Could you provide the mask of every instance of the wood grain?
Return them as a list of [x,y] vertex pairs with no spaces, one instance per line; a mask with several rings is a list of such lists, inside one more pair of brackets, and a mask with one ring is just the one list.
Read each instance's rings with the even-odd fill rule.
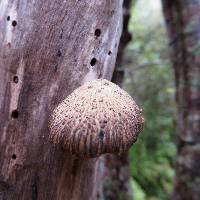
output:
[[[0,199],[11,200],[52,200],[75,199],[96,199],[93,188],[95,177],[95,160],[79,160],[64,153],[61,149],[57,149],[48,142],[49,131],[47,125],[50,114],[55,107],[60,102],[70,93],[84,82],[93,79],[103,77],[109,79],[111,78],[115,62],[118,44],[122,26],[122,1],[108,0],[110,1],[80,0],[56,1],[44,0],[27,0],[23,1],[17,0],[10,1],[6,0],[1,0],[0,3]],[[96,60],[95,66],[91,66],[91,61],[94,57]],[[100,35],[95,35],[96,28],[101,30]],[[108,55],[108,51],[112,51],[112,55]]]

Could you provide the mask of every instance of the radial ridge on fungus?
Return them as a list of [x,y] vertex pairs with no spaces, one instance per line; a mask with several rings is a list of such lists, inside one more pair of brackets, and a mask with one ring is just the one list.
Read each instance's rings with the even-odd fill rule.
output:
[[50,140],[56,145],[60,145],[69,153],[82,157],[96,157],[102,154],[107,153],[121,154],[128,151],[131,146],[137,139],[138,134],[142,131],[144,122],[141,112],[141,110],[130,95],[125,91],[115,84],[105,79],[97,79],[86,83],[75,90],[62,102],[55,109],[51,115],[49,124],[50,134]]

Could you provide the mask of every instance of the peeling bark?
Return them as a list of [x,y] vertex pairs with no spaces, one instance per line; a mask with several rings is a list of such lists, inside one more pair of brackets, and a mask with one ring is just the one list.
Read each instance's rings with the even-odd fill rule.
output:
[[176,98],[178,109],[178,136],[177,141],[178,151],[176,167],[176,174],[174,190],[172,199],[177,200],[199,200],[200,198],[200,144],[200,17],[199,13],[200,9],[200,0],[163,0],[163,8],[170,40],[170,45],[172,53],[172,58],[176,82]]
[[[0,200],[25,200],[30,199],[35,200],[96,199],[95,183],[96,179],[96,159],[80,160],[67,154],[63,151],[52,146],[48,141],[49,131],[47,127],[49,116],[56,105],[81,84],[89,80],[102,77],[111,80],[116,57],[122,25],[122,0],[100,1],[91,0],[81,1],[68,0],[61,1],[39,0],[15,1],[1,0],[0,5],[0,124]],[[100,34],[95,32],[100,29]],[[110,50],[113,55],[108,55]]]
[[123,59],[125,49],[127,45],[131,40],[132,39],[132,35],[129,33],[128,29],[128,25],[130,17],[130,15],[131,3],[135,1],[131,0],[124,0],[123,7],[123,27],[122,34],[120,40],[117,56],[116,62],[116,66],[112,77],[112,82],[113,82],[121,86],[123,81],[124,76]]

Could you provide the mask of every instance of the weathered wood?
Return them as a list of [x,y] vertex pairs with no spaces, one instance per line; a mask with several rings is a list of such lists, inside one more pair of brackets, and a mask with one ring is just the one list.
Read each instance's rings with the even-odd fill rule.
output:
[[17,1],[0,0],[0,7],[0,199],[13,200],[17,199],[24,200],[30,199],[34,200],[95,199],[95,166],[96,160],[82,160],[69,156],[61,149],[57,149],[48,142],[49,131],[47,126],[50,113],[57,104],[76,88],[80,85],[89,80],[102,77],[110,79],[113,71],[122,24],[122,0],[118,1],[113,0],[107,1],[102,0],[98,1],[94,0],[79,1],[71,0],[66,1],[36,0]]
[[[108,155],[104,156],[104,160],[101,162],[104,163],[104,174],[106,174],[107,175],[103,177],[102,186],[102,191],[103,189],[102,196],[104,196],[106,200],[107,199],[112,199],[133,200],[134,197],[132,189],[130,183],[131,176],[130,169],[130,164],[128,156],[128,152],[122,156],[112,155]],[[125,49],[127,45],[130,41],[132,37],[132,36],[128,31],[128,25],[130,17],[131,5],[131,4],[136,2],[132,0],[124,0],[123,5],[123,25],[122,34],[120,40],[117,56],[115,68],[112,78],[112,82],[113,82],[122,87],[123,83],[124,75],[124,59]]]

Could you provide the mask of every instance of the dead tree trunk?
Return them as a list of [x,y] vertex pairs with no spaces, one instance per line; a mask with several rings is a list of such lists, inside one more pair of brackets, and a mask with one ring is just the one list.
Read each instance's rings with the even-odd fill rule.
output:
[[200,16],[199,12],[200,8],[200,0],[163,0],[163,7],[170,39],[170,44],[172,52],[172,59],[175,72],[176,86],[176,97],[178,109],[178,151],[176,169],[176,175],[174,191],[172,199],[177,200],[200,200],[200,120],[200,44]]
[[122,0],[118,1],[91,0],[81,1],[69,0],[57,1],[44,0],[26,1],[15,1],[1,0],[0,5],[0,200],[33,200],[96,199],[95,185],[96,171],[95,159],[83,160],[77,159],[52,146],[48,141],[49,132],[47,127],[49,116],[54,107],[77,87],[88,80],[102,77],[111,79],[116,57],[122,25]]
[[[108,155],[104,156],[104,161],[103,159],[104,167],[104,175],[102,182],[102,192],[103,196],[105,199],[114,200],[133,200],[133,192],[130,184],[130,180],[131,176],[130,174],[128,154],[126,154],[122,156],[112,155]],[[128,31],[128,25],[130,16],[130,12],[132,0],[124,0],[123,7],[123,24],[122,37],[121,35],[117,56],[115,69],[113,74],[112,81],[113,82],[121,87],[123,82],[124,74],[123,58],[125,51],[125,49],[128,43],[131,39],[131,35]]]

